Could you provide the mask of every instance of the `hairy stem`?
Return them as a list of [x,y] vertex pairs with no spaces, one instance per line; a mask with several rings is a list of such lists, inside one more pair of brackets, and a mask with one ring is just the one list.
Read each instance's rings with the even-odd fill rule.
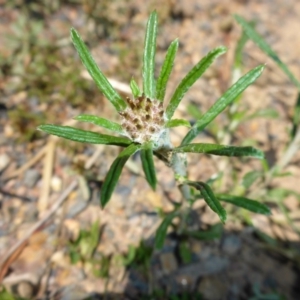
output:
[[190,188],[185,182],[187,179],[187,158],[186,153],[173,153],[172,155],[171,164],[175,177],[176,182],[182,195],[181,217],[181,221],[179,230],[179,234],[180,234],[185,230],[187,223],[187,221],[190,210],[189,200],[191,199]]
[[182,207],[181,205],[182,216],[181,225],[179,231],[180,232],[184,231],[186,224],[187,219],[190,210],[189,201],[191,198],[190,187],[184,183],[188,179],[187,168],[187,157],[186,153],[180,153],[172,151],[174,147],[170,141],[169,130],[166,130],[164,135],[159,143],[160,147],[154,152],[157,157],[161,160],[165,162],[165,164],[173,170],[174,174],[175,180],[180,191],[182,196]]

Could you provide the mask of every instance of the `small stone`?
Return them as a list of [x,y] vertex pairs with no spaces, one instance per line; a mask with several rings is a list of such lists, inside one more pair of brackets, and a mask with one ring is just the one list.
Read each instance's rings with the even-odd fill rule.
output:
[[75,241],[78,239],[80,232],[80,224],[77,220],[71,219],[66,219],[63,224],[64,226],[63,228],[64,238],[65,236],[68,240]]
[[225,257],[221,257],[213,255],[209,256],[204,261],[191,264],[185,266],[181,268],[180,267],[179,273],[183,275],[193,274],[193,275],[197,277],[200,276],[205,276],[219,273],[223,271],[227,268],[229,264],[229,260]]
[[66,268],[69,266],[70,262],[70,261],[69,257],[66,256],[63,250],[59,250],[61,251],[57,251],[54,253],[53,254],[51,258],[51,262],[57,267]]
[[162,253],[160,256],[160,260],[162,267],[163,271],[165,274],[169,274],[173,272],[178,269],[178,264],[175,256],[172,252],[168,252],[166,253]]
[[53,176],[51,179],[51,184],[50,182],[51,188],[54,192],[57,192],[61,191],[62,186],[62,182],[61,178],[57,176]]
[[24,184],[25,186],[30,188],[34,187],[34,186],[40,177],[40,173],[35,169],[27,169],[29,170],[25,171],[24,180]]
[[10,157],[7,154],[3,153],[5,154],[0,154],[0,172],[5,169],[8,165],[10,161]]
[[33,298],[35,288],[34,287],[31,282],[26,281],[22,281],[24,282],[19,283],[17,287],[17,292],[20,297],[28,299],[32,299],[32,296]]
[[237,235],[231,234],[224,238],[222,245],[222,249],[225,253],[229,255],[233,255],[237,254],[241,247],[241,240]]
[[197,255],[198,255],[202,252],[203,248],[202,244],[199,240],[193,239],[191,239],[190,243],[190,247],[191,251]]
[[194,278],[193,274],[187,275],[187,274],[185,275],[179,275],[175,277],[175,280],[177,284],[186,290],[194,285],[196,278]]
[[224,294],[225,296],[227,292],[227,288],[224,282],[219,278],[214,276],[209,276],[211,277],[206,277],[201,280],[199,285],[198,288],[198,292],[200,292],[203,297],[208,300],[217,300],[224,299]]
[[228,33],[232,30],[233,26],[233,19],[230,14],[230,16],[228,17],[226,17],[222,22],[221,20],[220,26],[220,30],[224,32],[224,33]]
[[178,1],[175,1],[173,6],[172,7],[172,14],[175,16],[185,18],[192,18],[195,14],[198,8],[198,6],[197,4],[189,3],[187,6],[187,2],[182,0]]
[[2,146],[7,145],[8,141],[8,138],[6,136],[5,137],[3,133],[0,133],[0,146]]
[[4,136],[7,138],[11,138],[14,134],[14,130],[12,126],[8,124],[4,126]]
[[64,286],[60,291],[60,299],[63,300],[71,300],[69,299],[76,300],[85,299],[89,297],[89,295],[88,293],[84,291],[84,288],[78,285],[67,285],[69,286]]

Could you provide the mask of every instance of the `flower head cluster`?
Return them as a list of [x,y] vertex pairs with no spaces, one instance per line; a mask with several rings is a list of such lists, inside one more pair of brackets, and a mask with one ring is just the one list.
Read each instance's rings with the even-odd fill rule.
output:
[[121,125],[128,136],[134,141],[142,144],[149,141],[157,141],[161,135],[164,131],[164,126],[165,122],[164,115],[163,102],[156,100],[151,100],[143,94],[135,99],[125,98],[128,105],[124,111],[118,112],[122,118]]

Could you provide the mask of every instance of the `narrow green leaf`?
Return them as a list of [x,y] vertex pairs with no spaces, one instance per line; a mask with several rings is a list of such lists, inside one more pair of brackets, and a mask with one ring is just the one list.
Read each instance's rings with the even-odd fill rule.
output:
[[203,197],[208,206],[216,213],[217,213],[220,219],[224,224],[226,220],[226,212],[214,194],[212,190],[209,185],[203,182],[199,182],[187,181],[185,183],[191,186],[192,186],[201,192],[201,194]]
[[262,109],[257,111],[250,115],[245,117],[244,120],[246,120],[253,119],[258,117],[267,118],[278,118],[279,116],[278,112],[274,109],[272,108],[268,108],[266,109]]
[[178,127],[179,126],[191,127],[190,123],[189,122],[189,121],[182,119],[173,119],[168,121],[167,121],[165,125],[166,128]]
[[[251,23],[246,21],[245,19],[238,15],[234,15],[236,21],[241,25],[243,29],[251,40],[263,51],[272,59],[273,59],[282,70],[286,74],[290,80],[298,89],[300,92],[300,82],[294,75],[290,70],[287,65],[283,62],[281,60],[277,54],[258,32],[254,28]],[[299,125],[300,115],[300,98],[299,96],[295,105],[291,135],[292,141],[295,136]]]
[[249,156],[261,159],[265,158],[263,152],[259,150],[249,146],[245,147],[241,147],[229,146],[213,144],[197,143],[191,143],[193,144],[183,145],[185,146],[180,146],[174,149],[174,151],[179,152],[202,153],[218,155],[223,156],[234,156],[238,157],[245,156]]
[[251,171],[247,173],[246,173],[242,181],[242,185],[247,189],[259,178],[263,176],[263,172],[259,171]]
[[297,100],[294,108],[293,123],[292,129],[291,132],[291,136],[292,140],[293,140],[296,134],[298,129],[300,126],[300,91],[297,96]]
[[193,104],[188,104],[187,109],[188,114],[190,114],[193,118],[197,120],[198,119],[202,116],[202,114],[201,110],[198,106],[198,105],[191,103]]
[[[236,123],[240,123],[241,121],[245,121],[247,116],[248,110],[240,110],[242,111],[237,111],[235,112],[230,116],[232,120],[232,122],[235,121]],[[235,98],[237,99],[240,97]]]
[[130,82],[130,86],[132,93],[135,98],[138,98],[141,94],[141,92],[137,84],[133,78],[132,78]]
[[214,61],[217,57],[226,52],[227,49],[224,47],[218,47],[211,51],[195,65],[183,79],[175,91],[166,109],[166,115],[168,119],[171,119],[173,115],[184,95],[188,90],[200,77],[206,70]]
[[201,240],[207,240],[220,239],[222,234],[222,226],[219,222],[218,224],[212,226],[210,229],[203,231],[196,230],[192,231],[187,231],[186,234],[191,237]]
[[112,104],[117,111],[123,111],[126,107],[126,103],[121,97],[115,90],[101,71],[95,62],[93,58],[85,44],[75,29],[71,28],[71,35],[72,41],[80,57],[82,62],[93,79],[98,87],[101,91]]
[[264,69],[264,65],[260,65],[250,71],[242,77],[224,93],[208,111],[204,114],[202,116],[195,124],[187,134],[182,141],[181,145],[185,145],[191,142],[198,134],[200,132],[217,116],[233,101],[235,100],[237,96],[241,93],[259,77]]
[[237,206],[259,214],[270,215],[271,213],[269,208],[265,205],[257,201],[249,199],[244,197],[227,195],[225,194],[217,194],[216,197],[221,201],[230,203]]
[[173,212],[167,215],[162,222],[158,228],[156,232],[155,239],[155,248],[160,249],[162,248],[167,234],[167,230],[170,225],[175,217],[178,216],[178,212],[177,211],[173,211]]
[[126,266],[128,266],[133,263],[136,257],[137,252],[137,248],[132,245],[129,245],[129,248],[127,253],[126,256],[122,257],[122,263]]
[[167,53],[161,69],[160,74],[157,80],[156,97],[157,100],[164,101],[167,83],[169,79],[169,77],[173,68],[175,58],[179,43],[177,38],[170,45],[167,51]]
[[109,170],[103,183],[101,190],[101,196],[100,198],[101,206],[104,207],[110,199],[114,189],[117,183],[123,168],[126,162],[129,158],[132,155],[136,152],[141,148],[141,145],[132,144],[125,149],[124,149],[114,161]]
[[150,145],[148,146],[144,146],[142,150],[141,148],[141,155],[142,167],[144,171],[146,179],[149,184],[152,188],[154,191],[156,188],[157,179],[156,176],[156,172],[153,159],[153,150],[151,146]]
[[260,229],[254,228],[254,230],[258,237],[264,242],[268,244],[277,248],[278,250],[279,242],[278,240],[273,238],[262,231],[258,230]]
[[237,22],[241,25],[243,29],[251,40],[255,42],[259,48],[263,51],[278,64],[278,65],[286,74],[289,78],[297,87],[300,91],[300,83],[292,73],[289,69],[286,64],[282,62],[276,53],[264,39],[262,36],[260,36],[250,23],[248,23],[245,19],[238,15],[234,16]]
[[244,47],[249,38],[247,34],[246,34],[244,30],[243,30],[242,34],[238,41],[235,51],[234,60],[234,64],[235,68],[241,68],[242,64],[242,56]]
[[122,126],[119,124],[111,121],[104,118],[98,117],[93,115],[81,114],[76,117],[73,119],[83,122],[91,123],[96,125],[107,129],[120,134],[124,134],[124,132]]
[[188,245],[187,241],[181,241],[179,244],[179,254],[181,259],[184,264],[187,264],[191,262],[192,260],[192,253],[189,244]]
[[268,192],[268,201],[276,201],[274,202],[282,201],[287,197],[291,195],[296,197],[299,202],[300,200],[300,194],[292,190],[281,188],[274,188],[269,191]]
[[276,177],[284,177],[291,176],[294,174],[291,172],[280,172],[280,171],[275,169],[273,174],[271,175],[275,178]]
[[84,143],[99,144],[113,145],[124,146],[124,147],[129,145],[133,142],[127,138],[123,137],[117,137],[98,133],[79,129],[67,126],[55,125],[48,124],[44,125],[39,125],[38,129],[50,134],[58,136],[66,139]]
[[155,80],[154,76],[155,60],[156,45],[157,25],[157,15],[156,11],[151,13],[148,21],[146,31],[144,47],[143,66],[143,91],[145,95],[151,99],[155,99]]

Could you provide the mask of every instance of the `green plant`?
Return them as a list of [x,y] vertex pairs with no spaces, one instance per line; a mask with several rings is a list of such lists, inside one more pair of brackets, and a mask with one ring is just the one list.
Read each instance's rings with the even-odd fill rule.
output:
[[[249,157],[263,159],[264,155],[261,151],[249,146],[243,147],[229,146],[216,144],[192,143],[195,137],[202,131],[228,106],[235,101],[240,94],[259,77],[264,69],[263,65],[258,66],[243,76],[226,91],[214,104],[209,110],[198,118],[193,126],[186,120],[173,118],[174,113],[186,92],[214,61],[219,56],[226,52],[226,47],[219,47],[212,50],[193,67],[177,87],[167,105],[164,100],[167,83],[172,70],[178,46],[178,40],[174,40],[169,47],[158,78],[154,77],[157,27],[157,15],[154,11],[150,16],[147,26],[144,46],[143,65],[142,71],[143,85],[142,90],[137,84],[133,78],[130,83],[133,99],[129,98],[123,99],[114,89],[94,61],[86,46],[75,29],[71,29],[71,37],[80,58],[98,87],[119,113],[121,120],[120,124],[111,121],[100,117],[82,114],[78,116],[76,120],[95,124],[111,131],[121,136],[107,135],[66,126],[54,125],[42,125],[38,127],[42,131],[71,140],[86,143],[113,145],[125,147],[115,160],[107,174],[102,187],[100,201],[103,208],[110,199],[120,176],[123,167],[130,156],[139,151],[146,179],[151,187],[155,190],[157,182],[153,155],[161,160],[174,171],[174,176],[182,195],[182,202],[176,206],[174,211],[164,216],[162,223],[158,229],[155,243],[157,248],[162,247],[169,226],[175,217],[181,217],[184,221],[187,215],[187,206],[191,204],[198,199],[204,199],[208,205],[219,217],[222,222],[226,222],[226,212],[219,201],[224,201],[257,213],[270,214],[268,207],[256,201],[243,197],[220,194],[215,195],[208,183],[202,182],[195,182],[188,179],[187,166],[187,153],[201,153],[224,156]],[[170,138],[170,127],[185,126],[190,128],[179,146],[172,145]],[[195,189],[201,193],[194,192]]]
[[[0,299],[3,300],[28,300],[22,297],[13,296],[13,295],[4,289],[3,290],[0,290]],[[0,288],[1,289],[1,285]]]
[[75,264],[76,263],[80,261],[84,263],[84,262],[88,262],[92,260],[94,253],[99,242],[99,222],[94,222],[91,227],[90,230],[81,230],[77,239],[69,244],[70,254],[71,263]]

